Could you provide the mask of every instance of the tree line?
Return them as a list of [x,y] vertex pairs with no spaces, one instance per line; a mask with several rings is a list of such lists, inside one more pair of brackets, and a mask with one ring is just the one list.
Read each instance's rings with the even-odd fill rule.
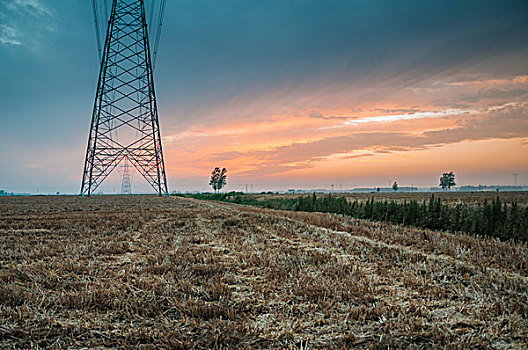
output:
[[464,232],[477,235],[490,236],[505,240],[513,239],[523,241],[528,241],[528,206],[520,206],[516,203],[507,204],[498,197],[491,201],[485,201],[475,206],[464,204],[449,205],[433,195],[426,201],[420,202],[416,200],[405,201],[400,203],[393,200],[376,201],[372,198],[365,201],[349,201],[343,196],[334,196],[330,195],[318,196],[316,194],[294,198],[281,198],[263,199],[232,192],[225,194],[201,194],[192,196],[199,199],[209,199],[225,201],[241,204],[252,205],[273,209],[313,212],[323,212],[341,214],[355,218],[382,221],[428,229],[455,232]]
[[441,230],[453,232],[460,231],[478,235],[483,235],[497,237],[502,240],[514,239],[524,241],[528,240],[528,206],[523,208],[516,203],[508,204],[504,202],[498,197],[490,202],[486,200],[481,204],[474,206],[459,203],[455,205],[449,205],[432,195],[428,201],[419,202],[415,200],[406,201],[399,203],[392,200],[376,201],[372,198],[364,202],[356,201],[347,201],[345,197],[335,197],[331,196],[317,197],[315,194],[311,196],[298,198],[293,210],[337,213],[357,218],[389,222],[434,230]]

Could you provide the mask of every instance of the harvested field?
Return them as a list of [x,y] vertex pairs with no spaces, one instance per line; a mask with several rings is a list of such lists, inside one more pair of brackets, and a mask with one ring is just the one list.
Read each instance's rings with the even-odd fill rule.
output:
[[0,347],[75,347],[242,348],[325,348],[330,347],[389,348],[526,348],[528,344],[528,248],[526,244],[496,241],[351,219],[329,214],[276,211],[219,202],[200,201],[179,197],[163,198],[148,196],[100,196],[89,198],[65,197],[0,197]]

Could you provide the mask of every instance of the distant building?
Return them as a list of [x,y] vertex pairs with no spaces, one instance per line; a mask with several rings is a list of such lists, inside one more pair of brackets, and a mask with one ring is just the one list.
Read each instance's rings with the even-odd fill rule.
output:
[[293,194],[297,191],[294,189],[288,189],[287,193],[292,194]]
[[6,194],[5,190],[0,190],[0,195],[6,195]]

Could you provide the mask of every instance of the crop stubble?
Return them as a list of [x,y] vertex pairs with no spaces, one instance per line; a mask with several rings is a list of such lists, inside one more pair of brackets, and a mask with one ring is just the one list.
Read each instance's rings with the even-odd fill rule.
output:
[[26,347],[32,346],[51,347],[129,347],[153,345],[172,348],[255,347],[277,348],[368,347],[424,348],[437,347],[465,348],[479,346],[498,348],[526,347],[528,343],[528,247],[523,244],[422,230],[352,219],[329,214],[275,211],[226,203],[145,196],[97,196],[90,198],[64,197],[7,197],[0,200],[0,347]]

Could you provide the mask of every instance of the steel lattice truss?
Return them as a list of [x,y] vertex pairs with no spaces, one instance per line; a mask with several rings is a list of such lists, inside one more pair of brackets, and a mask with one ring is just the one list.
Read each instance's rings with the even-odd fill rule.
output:
[[143,0],[113,0],[102,59],[86,155],[81,191],[81,195],[91,195],[122,160],[128,160],[160,195],[168,195],[155,94],[151,60]]
[[121,178],[122,182],[121,190],[121,194],[132,194],[131,185],[131,176],[128,162],[126,159],[124,165],[121,166],[122,170]]

